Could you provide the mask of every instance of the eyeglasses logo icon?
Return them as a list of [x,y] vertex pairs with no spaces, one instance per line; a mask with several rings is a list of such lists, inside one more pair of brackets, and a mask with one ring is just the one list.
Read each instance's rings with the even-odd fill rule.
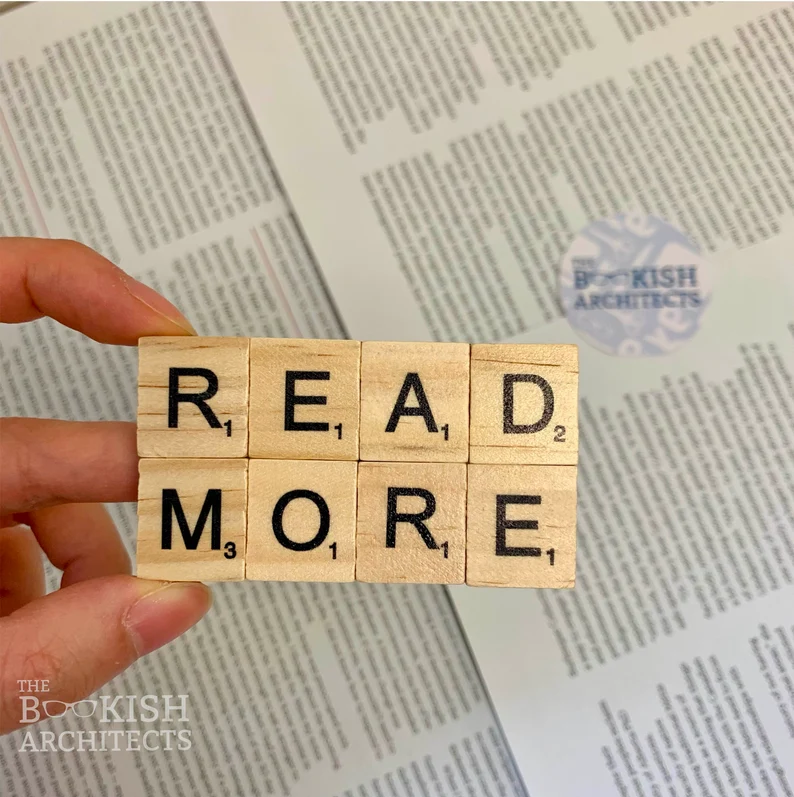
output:
[[86,699],[74,702],[67,702],[59,700],[41,700],[36,696],[24,695],[19,697],[22,703],[22,711],[21,724],[27,724],[36,722],[42,719],[50,718],[55,719],[64,717],[70,712],[75,716],[82,719],[90,718],[96,714],[100,701],[95,699]]
[[69,703],[57,700],[49,700],[41,702],[41,708],[43,713],[49,718],[58,718],[66,715],[71,710],[74,715],[80,718],[89,718],[95,714],[98,704],[98,700],[85,699],[80,701]]

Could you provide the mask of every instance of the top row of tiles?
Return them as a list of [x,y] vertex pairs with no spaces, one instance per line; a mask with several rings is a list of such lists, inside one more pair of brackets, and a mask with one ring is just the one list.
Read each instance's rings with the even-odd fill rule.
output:
[[578,449],[577,399],[578,381],[578,349],[573,345],[364,342],[339,340],[184,337],[142,338],[139,344],[138,406],[138,455],[142,457],[302,459],[576,465]]

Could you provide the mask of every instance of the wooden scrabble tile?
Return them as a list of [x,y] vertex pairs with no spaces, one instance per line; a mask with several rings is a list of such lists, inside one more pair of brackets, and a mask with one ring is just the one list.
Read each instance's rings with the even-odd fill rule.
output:
[[139,457],[227,458],[247,456],[248,433],[248,339],[244,338],[186,337],[150,337],[139,340],[138,415],[137,445]]
[[353,582],[355,566],[356,499],[357,463],[349,461],[340,462],[299,460],[250,460],[249,472],[248,538],[246,560],[246,579],[252,580]]
[[359,463],[356,551],[356,580],[367,582],[461,584],[465,575],[465,538],[466,465],[461,463],[363,463]]
[[576,542],[576,466],[494,465],[468,465],[467,535],[466,584],[477,586],[569,588],[574,586]]
[[141,459],[139,466],[137,571],[138,577],[176,581],[222,581],[243,579],[245,571],[247,483],[248,459],[167,459]]
[[468,458],[469,412],[469,345],[461,343],[429,343],[363,342],[362,346],[361,369],[361,461],[397,461],[466,462]]
[[252,339],[250,365],[251,370],[250,425],[249,454],[250,458],[357,461],[359,448],[359,386],[360,342],[345,340],[277,339]]
[[578,350],[575,345],[495,344],[476,344],[471,347],[470,463],[576,465],[578,454]]

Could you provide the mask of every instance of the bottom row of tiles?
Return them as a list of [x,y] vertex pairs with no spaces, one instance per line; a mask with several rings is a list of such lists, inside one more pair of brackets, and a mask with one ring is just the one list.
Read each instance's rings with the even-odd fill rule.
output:
[[201,581],[252,580],[283,581],[358,581],[382,583],[432,583],[555,588],[573,587],[575,574],[576,472],[575,466],[485,465],[444,463],[338,462],[301,460],[187,459],[144,459],[140,461],[138,520],[137,574],[143,578]]

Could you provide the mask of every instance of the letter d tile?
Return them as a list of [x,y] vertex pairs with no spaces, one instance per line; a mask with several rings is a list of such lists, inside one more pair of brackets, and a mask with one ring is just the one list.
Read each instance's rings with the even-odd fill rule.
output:
[[470,463],[576,465],[578,456],[578,348],[569,344],[476,344],[471,347]]

